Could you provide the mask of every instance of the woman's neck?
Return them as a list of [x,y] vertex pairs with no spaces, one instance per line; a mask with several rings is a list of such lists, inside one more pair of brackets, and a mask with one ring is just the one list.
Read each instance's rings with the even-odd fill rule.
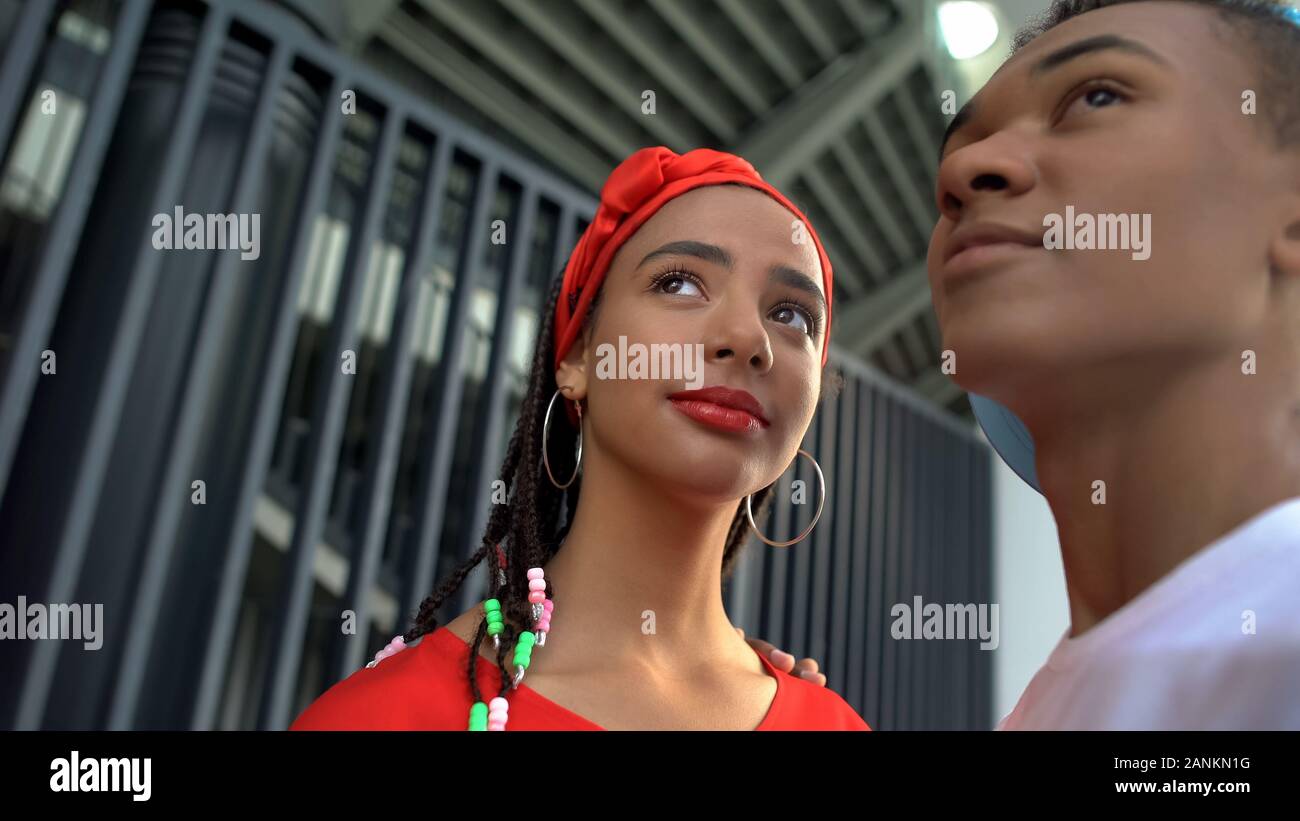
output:
[[706,505],[663,492],[624,465],[594,456],[584,459],[582,490],[573,523],[560,550],[545,567],[555,594],[554,634],[547,637],[548,670],[578,672],[593,663],[608,670],[612,665],[657,671],[669,679],[730,655],[737,658],[748,652],[729,622],[721,596],[721,560],[735,507],[730,503]]
[[[1234,356],[1177,370],[1167,368],[1161,378],[1094,381],[1072,377],[1069,395],[1044,396],[1026,411],[1026,422],[1035,438],[1038,479],[1056,520],[1062,550],[1074,637],[1093,627],[1202,548],[1275,503],[1300,495],[1300,378],[1243,374]],[[1285,364],[1292,374],[1300,375],[1294,364],[1279,354],[1272,365]],[[1104,482],[1104,504],[1100,502],[1098,481]]]

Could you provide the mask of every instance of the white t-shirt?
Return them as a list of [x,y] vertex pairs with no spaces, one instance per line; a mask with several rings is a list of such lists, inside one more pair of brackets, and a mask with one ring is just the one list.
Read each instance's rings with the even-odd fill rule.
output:
[[998,729],[1300,729],[1300,496],[1268,508],[1187,559],[1138,596],[1073,640],[1067,631]]

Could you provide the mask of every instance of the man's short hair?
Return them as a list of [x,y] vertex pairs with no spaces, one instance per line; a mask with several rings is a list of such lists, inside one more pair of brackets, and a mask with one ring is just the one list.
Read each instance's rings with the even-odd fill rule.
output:
[[[1210,7],[1229,29],[1237,46],[1258,72],[1258,96],[1261,114],[1265,114],[1280,149],[1300,148],[1300,9],[1277,0],[1175,0]],[[1013,54],[1043,33],[1066,21],[1097,9],[1149,0],[1053,0],[1051,7],[1017,32],[1013,41]]]

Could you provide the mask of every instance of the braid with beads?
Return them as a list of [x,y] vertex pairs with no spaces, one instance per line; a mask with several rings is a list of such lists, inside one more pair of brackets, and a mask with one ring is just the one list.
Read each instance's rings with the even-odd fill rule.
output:
[[[416,617],[403,638],[408,643],[438,628],[436,613],[446,599],[460,588],[468,574],[486,558],[494,597],[499,600],[504,624],[496,656],[502,684],[498,695],[506,695],[513,680],[505,661],[522,631],[515,626],[532,624],[526,572],[531,567],[545,567],[564,539],[573,520],[581,490],[581,475],[563,490],[554,486],[542,468],[543,427],[547,406],[557,390],[554,366],[554,309],[562,287],[563,276],[555,276],[548,299],[544,303],[528,387],[498,478],[504,483],[508,502],[492,506],[481,546],[420,604]],[[567,414],[560,413],[561,423],[552,422],[548,455],[557,476],[573,475],[577,432],[567,422]],[[722,578],[728,578],[749,535],[742,499],[729,530],[722,563]],[[486,701],[479,690],[476,674],[480,648],[486,634],[486,621],[480,621],[469,656],[467,673],[474,702]],[[772,485],[753,493],[755,521],[761,524],[771,504]],[[836,392],[843,382],[836,372],[822,380],[824,398],[828,381]],[[601,298],[598,292],[584,321],[591,323]],[[506,560],[502,568],[495,546],[500,545]],[[497,585],[498,571],[504,571],[505,585]],[[555,593],[548,580],[547,596],[554,601]],[[562,526],[560,520],[562,508],[566,515]]]

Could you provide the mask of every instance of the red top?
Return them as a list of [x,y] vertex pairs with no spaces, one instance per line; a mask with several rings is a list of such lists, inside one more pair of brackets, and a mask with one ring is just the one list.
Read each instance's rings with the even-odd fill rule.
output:
[[[444,626],[370,668],[361,668],[323,693],[292,724],[289,730],[466,730],[472,698],[466,677],[470,646]],[[777,679],[777,692],[766,716],[755,730],[870,730],[864,720],[834,691],[777,670],[770,661],[755,651],[768,673]],[[506,696],[510,704],[507,730],[602,730],[602,727],[557,704],[522,683]],[[500,682],[499,668],[483,659],[476,669],[480,690],[486,696],[496,693]]]

